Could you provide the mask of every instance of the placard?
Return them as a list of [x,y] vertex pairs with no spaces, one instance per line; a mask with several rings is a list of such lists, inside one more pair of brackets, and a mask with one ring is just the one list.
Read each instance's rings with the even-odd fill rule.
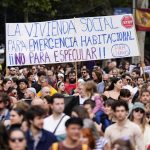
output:
[[33,65],[38,64],[46,64],[59,63],[83,61],[95,60],[126,57],[139,56],[138,42],[135,30],[134,21],[132,15],[126,14],[126,15],[91,17],[77,18],[61,20],[56,20],[43,22],[23,23],[6,23],[6,56],[7,66]]

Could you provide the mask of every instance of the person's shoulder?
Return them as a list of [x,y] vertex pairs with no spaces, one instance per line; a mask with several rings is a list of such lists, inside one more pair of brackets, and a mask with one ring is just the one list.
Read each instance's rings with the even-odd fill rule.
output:
[[116,123],[113,124],[108,127],[107,127],[105,132],[114,131],[112,130],[116,127]]
[[71,117],[70,116],[63,114],[65,115],[64,118],[66,120],[67,120]]
[[52,121],[52,115],[49,116],[44,119],[44,122],[48,122],[47,121],[49,122],[51,119]]
[[42,133],[44,137],[47,137],[45,138],[49,140],[50,139],[54,141],[57,141],[56,136],[51,132],[44,129],[42,129]]
[[132,129],[132,131],[138,131],[136,132],[141,131],[140,127],[138,127],[140,126],[135,123],[129,120],[127,121],[128,127]]

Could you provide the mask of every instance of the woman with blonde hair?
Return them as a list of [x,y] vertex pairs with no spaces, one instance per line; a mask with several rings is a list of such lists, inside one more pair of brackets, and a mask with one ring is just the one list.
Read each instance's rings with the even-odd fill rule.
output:
[[139,102],[136,102],[133,107],[132,110],[131,114],[130,115],[130,120],[137,124],[141,128],[143,135],[145,149],[147,148],[149,143],[150,143],[150,137],[149,139],[150,131],[150,127],[147,122],[146,119],[146,115],[143,103]]

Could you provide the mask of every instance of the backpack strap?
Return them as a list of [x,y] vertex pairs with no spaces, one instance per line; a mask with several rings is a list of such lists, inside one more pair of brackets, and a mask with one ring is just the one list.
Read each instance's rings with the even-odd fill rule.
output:
[[59,126],[63,119],[66,115],[64,114],[60,120],[59,121],[56,127],[53,132],[53,134],[55,134]]
[[82,150],[88,150],[88,145],[86,144],[82,144]]
[[59,144],[57,142],[53,144],[51,150],[58,150],[58,148]]

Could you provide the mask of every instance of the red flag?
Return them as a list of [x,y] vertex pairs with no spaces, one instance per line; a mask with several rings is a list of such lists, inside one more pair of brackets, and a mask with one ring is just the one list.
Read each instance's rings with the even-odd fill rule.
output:
[[150,9],[136,9],[136,18],[135,16],[136,20],[136,22],[135,20],[137,30],[142,31],[150,31]]

